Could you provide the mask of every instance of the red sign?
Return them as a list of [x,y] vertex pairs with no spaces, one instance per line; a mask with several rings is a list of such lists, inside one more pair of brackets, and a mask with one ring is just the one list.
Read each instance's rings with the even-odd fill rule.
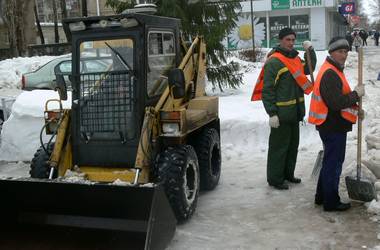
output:
[[357,25],[360,23],[360,16],[350,16],[350,20],[352,24]]

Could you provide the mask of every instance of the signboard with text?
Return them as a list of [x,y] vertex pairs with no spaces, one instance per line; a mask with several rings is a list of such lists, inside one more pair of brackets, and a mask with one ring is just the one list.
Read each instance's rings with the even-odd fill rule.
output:
[[296,33],[296,37],[295,48],[300,49],[302,48],[302,42],[306,40],[310,40],[309,35],[309,16],[307,15],[296,15],[294,16],[290,16],[290,26],[295,32]]
[[272,5],[272,10],[278,10],[285,9],[289,9],[290,5],[290,4],[289,0],[273,0],[271,1]]
[[355,3],[353,2],[349,2],[345,3],[342,3],[340,7],[339,8],[339,13],[343,15],[351,14],[355,14]]
[[325,5],[324,0],[271,0],[271,9],[274,10],[293,9],[307,8],[320,7],[324,7]]
[[290,8],[293,9],[305,8],[318,7],[323,7],[324,5],[324,0],[290,0]]
[[288,16],[278,16],[276,17],[270,17],[269,20],[270,28],[269,26],[270,34],[270,47],[274,47],[275,46],[278,44],[278,35],[280,30],[286,27],[289,27],[288,18],[289,20]]

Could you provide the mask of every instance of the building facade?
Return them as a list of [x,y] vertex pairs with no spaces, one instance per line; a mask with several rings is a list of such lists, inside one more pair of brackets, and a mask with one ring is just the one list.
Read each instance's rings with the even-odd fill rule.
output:
[[[285,27],[290,27],[297,33],[296,48],[301,48],[302,41],[307,40],[311,40],[315,49],[319,50],[323,50],[327,48],[328,42],[333,36],[340,35],[344,36],[347,29],[346,19],[338,13],[338,5],[337,0],[262,0],[258,1],[253,1],[253,12],[254,34],[255,44],[264,47],[274,47],[278,42],[278,31]],[[237,27],[228,37],[226,42],[226,46],[231,49],[242,49],[252,47],[251,5],[251,1],[241,1],[242,8],[241,15],[239,19]]]

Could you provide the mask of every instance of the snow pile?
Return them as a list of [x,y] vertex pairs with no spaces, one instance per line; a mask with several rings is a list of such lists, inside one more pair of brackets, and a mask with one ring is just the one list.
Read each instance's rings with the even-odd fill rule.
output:
[[16,58],[0,61],[0,90],[4,88],[8,88],[12,89],[21,87],[21,80],[22,74],[33,71],[55,58],[58,56],[42,56],[40,57],[27,57],[23,58],[23,57]]
[[86,178],[86,174],[81,172],[77,169],[76,169],[74,165],[74,169],[73,171],[69,169],[67,170],[66,171],[64,176],[57,179],[59,181],[73,183],[88,184],[93,185],[91,184],[95,184],[95,182],[91,181]]
[[29,164],[19,161],[20,162],[12,162],[8,163],[1,168],[0,179],[17,178],[29,177]]
[[[8,120],[4,122],[1,134],[0,156],[0,160],[13,161],[30,161],[40,145],[40,131],[44,124],[44,113],[46,101],[50,99],[59,99],[58,93],[50,90],[35,90],[31,92],[27,91],[22,92],[17,98],[12,108],[12,113]],[[71,93],[68,93],[68,100],[63,102],[63,108],[71,108]],[[48,109],[58,109],[59,107],[57,102],[50,102]],[[50,137],[43,132],[43,139],[45,143]]]
[[367,210],[369,213],[379,215],[380,213],[380,202],[375,200],[372,201],[368,203],[366,203],[367,209]]

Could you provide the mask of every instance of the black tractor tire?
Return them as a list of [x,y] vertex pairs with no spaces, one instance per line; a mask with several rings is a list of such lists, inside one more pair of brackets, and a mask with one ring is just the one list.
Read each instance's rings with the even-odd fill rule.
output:
[[[49,152],[45,152],[45,151],[42,146],[36,151],[32,160],[29,173],[32,178],[46,179],[49,178],[50,168],[48,161],[54,147],[54,143],[52,143],[48,146],[46,143],[44,146],[47,150]],[[57,173],[53,174],[53,178],[57,178]]]
[[196,153],[193,147],[189,145],[179,145],[181,146],[171,147],[160,153],[156,159],[155,174],[158,180],[164,187],[164,189],[178,222],[182,222],[188,220],[194,212],[196,208],[200,186],[200,178],[198,161]]
[[200,134],[198,138],[197,143],[195,147],[197,153],[200,170],[200,180],[201,190],[212,190],[218,185],[220,177],[221,171],[221,148],[220,139],[218,131],[214,128],[205,128]]

